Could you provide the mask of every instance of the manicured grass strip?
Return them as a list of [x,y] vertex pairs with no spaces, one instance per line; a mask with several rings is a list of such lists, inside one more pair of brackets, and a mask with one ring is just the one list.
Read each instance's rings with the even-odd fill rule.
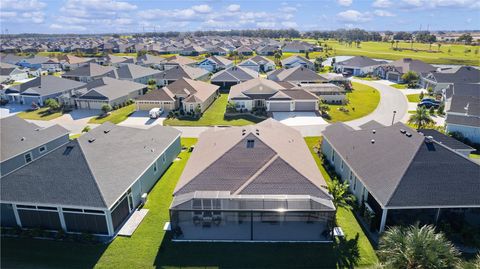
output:
[[368,77],[364,77],[354,76],[354,78],[367,81],[375,81],[379,80],[378,78]]
[[178,126],[205,126],[224,125],[241,126],[246,125],[253,124],[257,122],[256,120],[240,119],[236,119],[228,120],[224,118],[226,107],[228,100],[228,94],[221,94],[211,105],[204,113],[199,119],[166,119],[163,124],[165,125]]
[[406,95],[406,96],[408,100],[408,102],[412,102],[417,103],[421,101],[419,97],[420,97],[420,94],[410,94]]
[[70,134],[69,137],[70,140],[74,140],[81,136],[83,134]]
[[34,111],[24,111],[17,114],[17,116],[23,119],[38,120],[44,120],[46,121],[54,119],[59,117],[63,115],[64,114],[60,111],[52,113],[49,112],[49,108],[45,107]]
[[390,85],[391,87],[399,89],[407,89],[408,87],[408,85],[406,84],[394,84]]
[[480,154],[476,154],[472,153],[468,156],[471,158],[478,159],[480,159]]
[[[344,232],[347,240],[355,238],[358,234],[359,237],[358,242],[358,248],[360,255],[359,266],[366,266],[373,265],[378,263],[378,259],[372,245],[354,216],[352,211],[342,208],[338,208],[336,216],[337,222]],[[316,163],[328,186],[332,180],[321,163],[319,156],[313,151],[313,147],[320,145],[320,141],[321,137],[306,137],[305,140],[306,143],[311,152]]]
[[[350,104],[345,105],[328,105],[330,108],[329,114],[331,118],[328,122],[341,122],[353,120],[367,115],[371,113],[375,110],[378,105],[380,101],[380,95],[378,91],[372,87],[360,83],[352,82],[354,90],[346,94]],[[346,107],[350,112],[343,112],[339,110],[342,106]]]
[[115,124],[117,124],[123,121],[129,117],[135,110],[135,104],[132,104],[113,111],[111,111],[109,115],[105,117],[100,116],[100,115],[91,119],[90,119],[88,123],[99,124],[109,121]]

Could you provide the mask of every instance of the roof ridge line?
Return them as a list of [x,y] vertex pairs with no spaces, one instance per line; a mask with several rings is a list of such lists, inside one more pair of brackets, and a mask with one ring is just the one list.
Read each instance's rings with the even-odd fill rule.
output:
[[97,181],[97,179],[93,172],[92,171],[91,166],[88,160],[85,156],[85,155],[81,142],[77,139],[76,141],[81,151],[82,158],[84,159],[86,164],[87,164],[88,170],[93,179],[94,183],[97,188],[98,192],[101,194],[101,198],[105,206],[105,207],[109,209],[110,205],[108,205],[104,197],[104,194],[101,189]]
[[276,160],[280,157],[278,153],[275,152],[275,155],[259,169],[248,179],[233,193],[233,195],[237,195],[242,191],[254,180],[263,172]]
[[400,179],[396,185],[395,184],[394,189],[387,201],[386,201],[384,206],[387,207],[387,206],[396,192],[397,192],[399,186],[401,182],[402,177],[403,178],[410,167],[412,163],[413,160],[418,153],[425,140],[423,139],[419,144],[414,154],[410,157],[409,162],[409,164],[405,169],[400,177]]

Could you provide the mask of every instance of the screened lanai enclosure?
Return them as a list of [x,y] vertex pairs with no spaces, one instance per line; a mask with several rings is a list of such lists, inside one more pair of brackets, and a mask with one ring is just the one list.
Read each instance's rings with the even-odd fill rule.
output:
[[226,241],[311,241],[324,242],[331,241],[331,234],[335,212],[328,203],[332,202],[306,195],[232,195],[228,192],[212,192],[204,191],[184,194],[175,197],[170,209],[171,228],[175,240]]

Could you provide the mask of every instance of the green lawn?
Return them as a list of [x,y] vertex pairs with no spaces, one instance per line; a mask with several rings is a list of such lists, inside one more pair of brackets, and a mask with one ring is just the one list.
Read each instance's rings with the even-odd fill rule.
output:
[[351,92],[346,94],[350,104],[344,106],[350,111],[348,112],[343,112],[338,109],[343,105],[334,105],[332,104],[328,105],[330,109],[328,112],[331,117],[328,121],[333,123],[341,121],[341,122],[353,120],[367,115],[371,113],[375,110],[378,105],[380,101],[380,96],[379,92],[372,87],[360,83],[352,82],[354,90]]
[[224,119],[224,114],[226,110],[226,106],[228,101],[228,94],[221,94],[204,113],[200,119],[167,119],[164,121],[164,125],[179,126],[208,126],[223,125],[240,126],[252,124],[259,121],[252,118],[252,120],[246,119],[234,119],[230,120]]
[[480,159],[480,154],[471,153],[469,156],[471,158],[476,159]]
[[83,134],[70,134],[69,137],[70,140],[74,140],[81,136]]
[[419,97],[420,97],[420,94],[410,94],[406,95],[406,96],[408,100],[408,102],[412,102],[417,103],[421,101]]
[[407,89],[408,87],[408,85],[406,84],[393,84],[391,85],[390,86],[397,89]]
[[[1,259],[3,268],[141,268],[291,268],[295,267],[312,268],[336,268],[337,252],[336,245],[300,243],[296,244],[286,243],[273,244],[269,243],[173,243],[162,228],[165,222],[169,221],[168,209],[172,200],[172,192],[191,154],[185,151],[179,154],[180,160],[173,163],[149,194],[148,200],[145,206],[150,211],[132,237],[118,237],[107,245],[90,245],[42,240],[2,238]],[[376,263],[377,259],[372,247],[351,212],[340,208],[336,219],[346,234],[347,241],[359,234],[358,245],[360,255],[359,266],[364,267]],[[196,139],[182,138],[182,145],[188,147],[196,143]],[[318,142],[318,137],[305,138],[310,149]],[[319,157],[314,154],[315,159],[319,164]],[[319,166],[322,174],[326,174],[323,168]]]
[[24,111],[17,114],[17,116],[24,119],[37,120],[44,120],[46,121],[54,119],[59,117],[63,115],[62,111],[51,113],[49,112],[49,108],[45,107],[41,108],[37,109],[39,110],[31,111]]
[[375,81],[379,80],[379,78],[373,77],[364,77],[354,76],[354,78],[367,81]]
[[105,117],[99,116],[90,119],[88,123],[99,124],[109,121],[115,124],[117,124],[123,121],[129,117],[135,110],[135,104],[132,104],[113,111],[111,111],[109,115]]
[[[468,45],[452,44],[442,44],[439,51],[437,46],[433,43],[432,48],[433,52],[423,51],[417,51],[407,50],[411,48],[411,44],[406,42],[399,42],[398,48],[404,50],[393,50],[391,42],[362,42],[359,48],[342,44],[334,40],[329,40],[326,42],[329,47],[334,48],[329,53],[337,56],[341,55],[356,56],[365,56],[378,59],[396,60],[403,58],[411,58],[434,64],[445,64],[468,65],[480,66],[480,55],[473,53],[477,47]],[[429,50],[429,44],[414,43],[412,48],[419,50]],[[465,54],[465,49],[469,49],[472,51]],[[393,47],[397,47],[396,43]],[[325,43],[322,39],[322,44]]]
[[[357,221],[352,211],[344,208],[339,208],[337,211],[336,217],[338,225],[340,226],[346,235],[346,240],[354,238],[358,233],[359,237],[358,242],[358,247],[360,255],[359,266],[370,266],[378,263],[378,259],[371,243],[365,234],[360,225]],[[326,181],[327,185],[330,185],[332,180],[331,178],[323,166],[319,157],[313,150],[313,146],[319,146],[321,137],[306,137],[305,140],[308,147],[313,156],[316,163],[319,168],[321,173]]]

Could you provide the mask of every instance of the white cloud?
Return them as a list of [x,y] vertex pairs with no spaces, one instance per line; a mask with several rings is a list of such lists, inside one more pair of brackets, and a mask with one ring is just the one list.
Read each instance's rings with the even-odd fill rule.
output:
[[0,11],[0,19],[7,19],[14,18],[18,16],[17,12],[11,11]]
[[264,28],[273,28],[277,25],[276,24],[275,22],[257,22],[256,25],[257,27]]
[[375,0],[373,4],[371,5],[378,8],[387,8],[391,6],[392,6],[393,3],[389,0]]
[[236,12],[240,11],[240,7],[241,9],[240,5],[236,4],[232,4],[227,7],[227,11],[232,12]]
[[374,13],[376,16],[383,17],[393,17],[396,15],[388,11],[382,10],[375,10]]
[[64,10],[70,10],[74,12],[78,10],[92,10],[99,11],[97,10],[104,11],[129,11],[137,9],[137,6],[128,2],[112,0],[68,0],[62,8]]
[[446,8],[469,8],[467,9],[476,8],[480,8],[480,1],[476,0],[401,0],[401,7],[408,9],[423,9]]
[[50,29],[61,30],[79,31],[84,31],[88,28],[82,26],[78,26],[66,25],[56,24],[54,23],[49,26]]
[[290,21],[286,21],[281,23],[284,27],[290,28],[294,28],[298,27],[298,24],[296,22]]
[[283,7],[279,8],[279,11],[287,13],[292,13],[297,11],[297,8],[296,7],[288,6],[281,6]]
[[43,23],[45,18],[45,14],[43,12],[39,11],[34,11],[32,12],[25,12],[22,14],[22,18],[27,19],[25,20],[30,20],[35,23]]
[[370,21],[371,19],[371,17],[369,13],[362,13],[358,11],[354,10],[346,10],[348,11],[344,11],[337,14],[338,19],[343,22],[357,22],[357,23]]
[[337,0],[338,4],[344,6],[350,6],[352,4],[352,0]]
[[209,13],[213,10],[212,9],[209,5],[204,4],[202,5],[197,5],[192,7],[192,10],[196,11],[194,12],[203,13]]
[[36,0],[1,0],[0,3],[0,9],[5,10],[15,10],[22,11],[37,10],[42,9],[46,7],[46,3]]

